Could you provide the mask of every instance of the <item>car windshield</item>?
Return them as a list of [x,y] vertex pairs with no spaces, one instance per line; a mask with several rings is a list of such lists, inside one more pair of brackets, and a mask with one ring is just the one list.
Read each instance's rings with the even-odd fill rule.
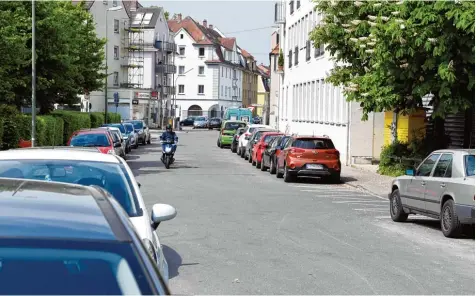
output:
[[111,144],[108,138],[105,133],[88,133],[86,134],[80,134],[76,135],[71,139],[70,146],[91,147],[107,147],[111,146]]
[[[149,285],[146,274],[136,254],[136,250],[128,243],[79,241],[65,241],[50,239],[27,239],[3,238],[0,242],[0,295],[127,295],[149,295],[154,294]],[[28,279],[26,285],[24,279]]]
[[204,117],[197,117],[196,116],[195,121],[206,121],[206,118]]
[[135,121],[131,122],[133,125],[135,129],[141,129],[145,126],[144,125],[142,121]]
[[246,126],[246,123],[238,122],[228,122],[226,123],[225,124],[224,129],[227,130],[235,130],[242,127]]
[[132,124],[126,124],[124,125],[126,132],[127,130],[127,133],[133,132],[134,130],[134,128]]
[[121,205],[131,218],[142,215],[137,201],[137,197],[133,191],[132,181],[127,177],[127,171],[123,164],[72,160],[0,160],[0,177],[7,178],[17,178],[35,180],[51,181],[83,185],[95,185],[103,188],[109,192]]
[[292,145],[292,147],[300,148],[305,149],[335,149],[334,145],[330,139],[322,139],[310,138],[306,139],[300,138],[295,141]]
[[464,158],[466,174],[468,176],[475,176],[475,155],[466,155]]
[[123,125],[121,124],[112,124],[111,127],[114,127],[119,128],[120,132],[122,133],[126,133],[126,131]]

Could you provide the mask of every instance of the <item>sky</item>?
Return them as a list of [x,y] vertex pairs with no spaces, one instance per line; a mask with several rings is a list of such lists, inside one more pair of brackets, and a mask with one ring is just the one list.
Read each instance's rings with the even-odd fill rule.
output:
[[182,13],[182,18],[189,16],[199,23],[206,19],[208,23],[216,27],[228,37],[236,37],[238,45],[252,54],[255,58],[258,64],[262,63],[266,65],[269,65],[269,53],[271,50],[271,33],[273,32],[274,20],[274,1],[258,1],[260,0],[248,1],[225,0],[217,1],[202,1],[198,0],[188,1],[166,1],[138,0],[144,6],[152,6],[152,5],[164,7],[165,11],[169,12],[171,19],[174,13]]

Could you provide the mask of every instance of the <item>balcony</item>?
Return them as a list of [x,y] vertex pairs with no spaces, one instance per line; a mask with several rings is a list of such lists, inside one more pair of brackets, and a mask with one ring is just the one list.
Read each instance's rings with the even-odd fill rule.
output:
[[168,53],[176,52],[177,48],[176,44],[171,42],[167,42],[159,40],[156,40],[155,45],[154,47],[160,50],[160,51],[164,51]]
[[156,71],[157,73],[170,74],[175,74],[177,71],[176,66],[172,64],[164,64],[160,63],[156,65]]
[[280,1],[275,3],[275,16],[274,23],[277,24],[283,24],[285,23],[286,9],[285,11],[286,5],[284,1]]

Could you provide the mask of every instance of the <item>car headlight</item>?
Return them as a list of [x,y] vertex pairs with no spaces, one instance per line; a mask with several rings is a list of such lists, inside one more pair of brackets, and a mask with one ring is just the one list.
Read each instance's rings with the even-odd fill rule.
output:
[[156,262],[158,262],[156,253],[153,246],[151,241],[148,239],[146,238],[142,240],[142,241],[148,252],[151,257]]

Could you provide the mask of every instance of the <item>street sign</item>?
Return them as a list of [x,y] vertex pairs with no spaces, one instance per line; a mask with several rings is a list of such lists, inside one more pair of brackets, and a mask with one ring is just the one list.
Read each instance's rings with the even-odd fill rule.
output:
[[139,104],[139,100],[135,99],[133,99],[132,102],[133,105],[138,105]]
[[116,106],[116,108],[118,107],[119,103],[119,94],[120,93],[116,92],[114,94],[114,102]]

